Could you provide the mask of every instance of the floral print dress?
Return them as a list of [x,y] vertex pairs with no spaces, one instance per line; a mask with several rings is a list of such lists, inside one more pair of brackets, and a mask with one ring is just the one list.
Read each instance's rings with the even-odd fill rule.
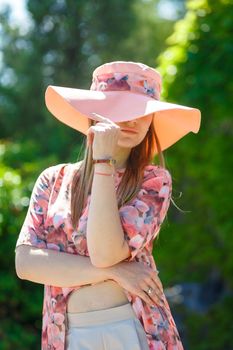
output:
[[[49,167],[40,174],[35,183],[30,200],[28,211],[17,241],[16,246],[24,244],[40,248],[45,248],[78,255],[89,256],[86,239],[86,230],[90,197],[89,195],[82,212],[77,230],[73,230],[70,217],[71,213],[70,203],[71,195],[71,182],[74,172],[77,168],[77,163],[66,163]],[[132,255],[125,260],[134,260],[142,262],[156,269],[155,261],[152,255],[153,241],[158,234],[167,212],[170,202],[172,187],[171,175],[168,170],[156,165],[147,165],[144,170],[144,176],[141,188],[135,197],[119,209],[119,215],[124,233]],[[182,344],[168,304],[166,298],[164,306],[157,305],[151,306],[146,303],[139,297],[123,289],[146,333],[148,344],[150,350],[183,350]],[[46,285],[44,291],[42,334],[42,350],[66,350],[66,310],[69,294],[83,286],[78,286],[70,288],[64,288]],[[118,169],[115,174],[115,189],[119,185],[125,169]]]

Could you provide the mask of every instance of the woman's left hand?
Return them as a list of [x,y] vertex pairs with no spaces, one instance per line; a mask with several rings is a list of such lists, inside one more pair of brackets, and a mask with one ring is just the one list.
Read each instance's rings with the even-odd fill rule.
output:
[[96,125],[90,127],[87,132],[88,144],[92,143],[93,153],[93,159],[98,159],[109,158],[114,156],[119,136],[121,130],[119,126],[109,119],[98,114],[92,112],[93,118],[97,121]]
[[[109,275],[109,278],[115,280],[121,287],[134,294],[138,296],[151,306],[158,305],[164,306],[164,302],[165,298],[162,284],[158,275],[158,271],[152,268],[144,263],[137,261],[124,261],[124,260],[116,264],[107,268],[107,271]],[[153,293],[149,294],[147,292],[150,287]]]

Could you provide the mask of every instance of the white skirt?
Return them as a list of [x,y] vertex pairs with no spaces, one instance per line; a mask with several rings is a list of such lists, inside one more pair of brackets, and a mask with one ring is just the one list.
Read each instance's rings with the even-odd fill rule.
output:
[[148,344],[145,332],[130,303],[117,307],[94,311],[77,313],[67,313],[66,350],[149,350]]

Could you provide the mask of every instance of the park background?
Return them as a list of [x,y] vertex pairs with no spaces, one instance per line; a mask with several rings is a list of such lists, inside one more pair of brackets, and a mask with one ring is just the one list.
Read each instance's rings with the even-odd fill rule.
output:
[[44,93],[47,85],[51,84],[90,89],[92,69],[103,63],[114,60],[139,61],[159,69],[163,78],[162,100],[197,107],[203,112],[199,134],[190,133],[170,148],[164,151],[166,164],[173,177],[173,200],[184,212],[179,211],[172,203],[153,251],[170,305],[186,350],[233,350],[232,296],[233,278],[233,229],[232,211],[233,129],[233,2],[229,0],[172,0],[128,0],[28,0],[25,4],[26,19],[19,23],[14,18],[10,8],[0,3],[0,195],[0,350],[40,349],[40,341],[43,286],[18,279],[15,274],[14,259],[15,244],[27,210],[32,189],[38,175],[45,167],[65,162],[75,162],[80,154],[83,137],[75,131],[60,123],[48,113],[44,103]]

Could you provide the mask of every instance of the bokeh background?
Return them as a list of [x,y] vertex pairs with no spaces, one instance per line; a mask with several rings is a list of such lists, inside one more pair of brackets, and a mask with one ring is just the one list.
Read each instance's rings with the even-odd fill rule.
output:
[[182,212],[171,204],[167,218],[161,230],[159,239],[154,246],[154,254],[171,308],[186,350],[233,350],[233,302],[232,295],[233,279],[233,221],[232,216],[233,188],[232,184],[233,164],[233,0],[159,0],[30,0],[6,1],[0,0],[0,270],[0,350],[40,349],[40,339],[43,286],[18,279],[15,274],[14,259],[15,243],[26,213],[32,188],[37,177],[44,168],[60,163],[76,161],[81,155],[82,136],[53,118],[46,109],[44,102],[44,92],[48,84],[85,88],[90,88],[92,69],[105,62],[115,60],[139,61],[158,68],[163,78],[162,100],[197,107],[202,111],[202,123],[198,134],[189,134],[164,153],[167,167],[173,176],[173,199]]

